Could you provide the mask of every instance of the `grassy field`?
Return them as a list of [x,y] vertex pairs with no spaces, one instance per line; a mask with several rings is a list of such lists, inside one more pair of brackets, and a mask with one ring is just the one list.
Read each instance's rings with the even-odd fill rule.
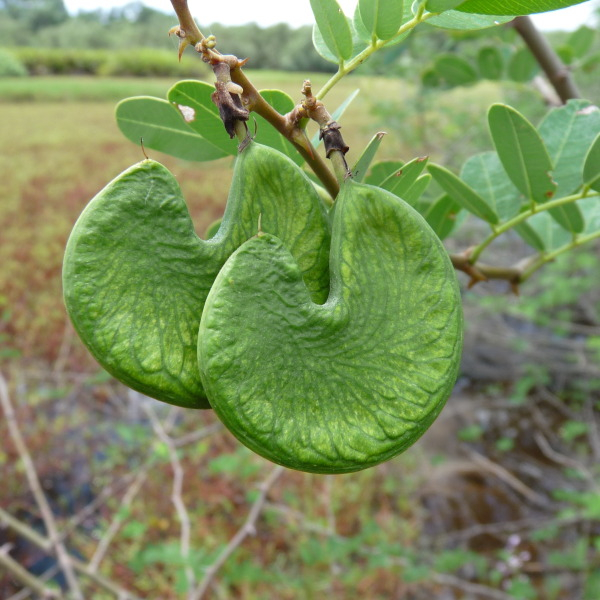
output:
[[[92,196],[124,169],[143,158],[142,150],[119,134],[113,115],[115,102],[130,95],[164,95],[174,80],[58,78],[0,80],[0,148],[0,358],[24,433],[62,526],[91,501],[98,503],[93,515],[74,526],[69,539],[76,551],[89,560],[116,521],[119,530],[100,571],[146,599],[183,599],[186,569],[179,552],[181,526],[170,500],[174,466],[148,415],[156,414],[180,443],[177,453],[186,474],[183,497],[192,517],[191,556],[198,581],[243,524],[273,466],[218,430],[211,412],[174,410],[146,401],[107,377],[89,356],[70,327],[63,308],[60,275],[65,242],[76,219]],[[531,301],[511,299],[493,287],[494,303],[490,308],[473,293],[465,299],[476,307],[467,320],[472,354],[492,363],[502,349],[517,361],[537,360],[539,371],[462,380],[452,404],[416,449],[375,469],[343,477],[321,477],[286,471],[270,491],[255,535],[250,536],[221,570],[211,599],[273,600],[330,598],[334,600],[410,598],[577,598],[594,600],[593,576],[599,561],[592,551],[600,532],[583,510],[588,495],[560,504],[555,489],[581,490],[580,480],[565,475],[564,466],[540,455],[532,435],[531,415],[543,410],[557,432],[567,423],[566,433],[551,438],[572,460],[593,464],[581,413],[596,390],[578,370],[582,390],[559,399],[532,394],[551,380],[536,347],[555,342],[555,330],[546,339],[529,321],[515,334],[508,307],[529,306],[532,323],[535,313],[574,304],[589,293],[599,262],[590,256],[588,262],[560,263],[552,277],[579,273],[584,286],[567,285],[556,291],[549,280],[530,290]],[[388,131],[380,157],[408,159],[422,154],[456,168],[472,149],[489,150],[484,114],[490,102],[517,97],[525,102],[525,112],[534,121],[545,109],[530,92],[489,83],[427,97],[407,82],[350,77],[326,100],[332,110],[358,86],[362,91],[341,121],[352,165],[375,131]],[[180,182],[199,234],[222,212],[229,188],[231,159],[193,165],[149,150],[149,155],[167,165]],[[8,444],[0,445],[0,504],[37,526],[15,448]],[[258,72],[250,74],[258,88],[280,88],[299,99],[302,75]],[[542,507],[529,505],[527,493],[509,477],[523,463],[542,473],[541,479],[522,477],[546,499]],[[32,553],[0,530],[0,544],[14,542],[30,568]],[[0,574],[0,598],[15,592],[15,585]],[[102,600],[108,596],[89,583],[86,597]],[[472,458],[482,453],[499,464],[495,469]],[[8,439],[4,423],[0,418],[0,439]],[[322,75],[312,82],[316,89],[326,80]],[[556,362],[556,369],[576,367]]]

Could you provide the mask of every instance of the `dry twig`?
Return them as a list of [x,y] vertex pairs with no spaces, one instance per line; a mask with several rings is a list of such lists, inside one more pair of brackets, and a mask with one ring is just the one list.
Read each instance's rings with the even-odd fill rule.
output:
[[196,590],[190,596],[190,600],[201,600],[210,588],[216,575],[228,559],[249,535],[254,535],[256,531],[256,523],[265,506],[268,493],[285,469],[280,466],[275,466],[259,487],[260,493],[252,506],[245,522],[222,551],[216,559],[213,564],[208,567],[204,578]]
[[180,539],[181,556],[185,563],[185,571],[191,598],[192,591],[196,585],[195,574],[189,562],[190,551],[191,525],[189,515],[183,499],[183,483],[185,473],[178,455],[176,446],[173,439],[167,433],[163,425],[150,405],[144,403],[143,407],[151,422],[154,432],[163,444],[167,447],[173,473],[173,482],[171,499],[179,519],[181,528]]
[[531,503],[544,508],[548,508],[548,503],[546,499],[526,485],[519,479],[502,466],[473,450],[469,448],[468,453],[474,462],[489,472],[497,476],[501,480],[530,501]]
[[73,565],[66,549],[61,539],[55,519],[41,484],[34,464],[18,425],[14,409],[9,396],[7,383],[4,377],[0,374],[0,403],[4,411],[9,432],[24,467],[28,482],[43,519],[49,539],[72,596],[76,600],[83,600],[81,589],[74,572]]
[[6,544],[0,548],[0,565],[12,574],[23,585],[37,594],[45,600],[55,598],[59,598],[58,592],[47,587],[44,582],[30,573],[9,555],[10,548],[10,544]]

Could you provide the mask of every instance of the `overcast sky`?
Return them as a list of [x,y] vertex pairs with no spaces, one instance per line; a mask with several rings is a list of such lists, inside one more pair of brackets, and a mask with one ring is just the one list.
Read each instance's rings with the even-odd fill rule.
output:
[[[210,2],[206,0],[189,0],[189,4],[194,15],[201,24],[216,22],[232,25],[248,23],[253,21],[263,26],[281,22],[286,22],[293,26],[313,23],[309,0],[295,0],[291,1],[267,0],[252,3],[247,0],[229,0],[225,2]],[[534,17],[536,24],[544,30],[566,29],[573,30],[583,23],[590,22],[593,9],[600,5],[600,0],[589,0],[575,6]],[[128,4],[131,0],[65,0],[66,7],[73,14],[81,10],[107,9]],[[167,12],[172,12],[169,0],[144,0],[145,5]],[[357,0],[338,0],[348,16],[353,13]]]

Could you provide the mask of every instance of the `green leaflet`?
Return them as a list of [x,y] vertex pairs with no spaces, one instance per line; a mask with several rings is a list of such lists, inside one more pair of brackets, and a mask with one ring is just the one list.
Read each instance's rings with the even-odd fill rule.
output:
[[463,0],[427,0],[425,7],[427,11],[434,12],[442,12],[453,9],[465,1]]
[[489,127],[497,153],[509,177],[516,187],[529,199],[537,203],[545,203],[554,196],[556,187],[551,176],[553,165],[550,157],[542,139],[533,125],[522,115],[512,107],[501,104],[493,104],[489,110],[488,115]]
[[494,206],[491,205],[474,190],[468,185],[447,169],[438,165],[430,164],[429,171],[439,185],[456,203],[478,217],[492,224],[497,224],[500,220]]
[[[360,4],[357,2],[353,16],[350,22],[355,46],[357,39],[367,44],[371,43],[373,38],[371,29],[366,26],[363,20],[360,10]],[[410,9],[410,3],[404,2],[397,2],[398,8],[398,16],[402,11],[402,17],[397,28],[397,30],[405,23],[413,17],[412,11]],[[412,30],[409,30],[404,33],[394,38],[387,39],[386,47],[391,47],[400,43],[409,36]],[[353,55],[357,55],[357,51],[353,51]]]
[[[193,80],[182,80],[171,87],[167,95],[168,101],[178,109],[186,123],[198,134],[225,153],[233,155],[237,154],[237,140],[229,139],[228,135],[223,135],[224,127],[217,107],[212,100],[212,96],[215,91],[214,85],[205,82]],[[157,127],[162,124],[160,122],[156,122]]]
[[386,179],[398,171],[404,164],[402,161],[394,160],[385,160],[373,164],[364,181],[368,184],[376,186],[381,186]]
[[362,22],[370,34],[371,39],[374,37],[383,40],[387,40],[391,38],[398,32],[403,20],[403,0],[359,0],[358,5]]
[[397,455],[417,440],[436,418],[450,393],[459,368],[462,340],[460,295],[453,267],[442,244],[417,212],[388,192],[349,180],[345,183],[335,205],[330,261],[331,291],[325,305],[313,304],[297,264],[282,242],[272,235],[258,235],[241,246],[225,263],[210,291],[201,320],[198,352],[202,379],[214,409],[233,434],[248,447],[279,464],[308,472],[343,473],[367,468]]
[[596,31],[586,26],[581,26],[568,37],[567,44],[572,51],[574,56],[578,58],[584,57],[591,49],[596,35]]
[[439,238],[443,240],[454,230],[457,225],[457,216],[461,209],[460,205],[452,200],[449,195],[444,195],[430,204],[422,214]]
[[482,15],[478,14],[470,14],[453,10],[449,10],[437,16],[427,19],[426,23],[433,26],[446,29],[465,30],[477,30],[484,29],[500,25],[513,19],[513,16]]
[[[313,28],[313,44],[318,54],[326,60],[335,64],[340,64],[340,59],[328,46],[318,25],[316,23]],[[359,54],[367,45],[360,37],[358,33],[351,24],[352,23],[350,19],[346,17],[346,21],[351,34],[351,41],[352,45],[349,59]]]
[[514,227],[515,232],[528,244],[533,248],[541,252],[547,249],[544,241],[533,227],[526,221],[521,223],[520,223]]
[[205,299],[220,268],[235,249],[258,231],[260,217],[262,231],[279,235],[298,262],[308,288],[315,301],[324,301],[328,287],[327,265],[329,241],[328,222],[320,200],[308,178],[289,159],[273,149],[253,143],[237,159],[226,210],[219,231],[206,241],[198,238],[177,182],[165,167],[151,160],[145,160],[121,174],[93,199],[79,218],[68,241],[63,268],[63,287],[67,309],[77,331],[96,359],[114,376],[138,391],[173,404],[198,408],[208,407],[198,372],[196,351],[198,326]]
[[484,199],[487,205],[500,217],[500,221],[505,221],[517,215],[520,209],[523,196],[508,177],[496,153],[492,151],[471,156],[462,167],[461,176],[462,180]]
[[[335,57],[337,62],[349,59],[352,55],[353,45],[352,34],[347,19],[336,0],[310,0],[311,6],[315,19],[315,29],[318,29],[319,36],[314,39],[320,39],[322,44]],[[321,51],[315,40],[315,46],[320,53]]]
[[494,46],[480,48],[477,58],[477,62],[480,75],[486,79],[495,80],[501,79],[504,71],[504,60],[500,51]]
[[517,82],[528,82],[536,75],[539,70],[539,66],[533,54],[526,48],[521,48],[513,54],[508,64],[508,74],[509,78]]
[[388,191],[389,191],[413,205],[414,204],[406,199],[407,194],[415,184],[422,173],[427,164],[428,157],[418,157],[403,165],[383,181],[379,186]]
[[467,0],[456,8],[460,11],[471,13],[505,15],[525,15],[555,10],[578,4],[586,0]]
[[181,159],[197,161],[209,161],[224,157],[228,154],[235,154],[236,143],[221,134],[220,138],[226,143],[230,143],[230,151],[226,151],[222,146],[218,146],[195,130],[184,120],[178,110],[168,101],[152,97],[134,97],[121,101],[116,107],[116,118],[118,126],[124,135],[131,141],[137,144],[143,143],[145,147],[166,153]]
[[583,174],[584,183],[596,191],[600,191],[600,133],[599,133],[590,147],[585,158]]
[[566,105],[550,110],[539,125],[538,130],[547,148],[554,166],[552,177],[557,186],[554,198],[559,198],[572,194],[582,186],[583,182],[582,165],[585,161],[586,153],[597,135],[600,134],[600,110],[588,101],[584,100],[569,100]]
[[365,177],[372,162],[383,139],[385,132],[378,132],[369,142],[354,166],[352,169],[355,181],[361,182]]
[[478,81],[478,77],[476,72],[472,65],[465,59],[454,54],[441,54],[436,57],[433,67],[441,80],[451,86],[459,86],[472,84]]

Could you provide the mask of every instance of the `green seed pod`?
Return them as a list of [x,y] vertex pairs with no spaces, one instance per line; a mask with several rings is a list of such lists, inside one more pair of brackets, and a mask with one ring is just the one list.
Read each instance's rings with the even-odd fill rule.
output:
[[200,319],[206,297],[219,270],[234,250],[258,232],[259,220],[264,230],[279,236],[298,262],[302,277],[315,301],[324,301],[328,287],[329,222],[324,208],[310,181],[295,164],[275,150],[252,142],[237,159],[226,209],[220,228],[208,241],[198,238],[177,181],[166,168],[153,160],[145,160],[129,169],[115,179],[90,202],[75,225],[67,245],[63,269],[63,284],[66,307],[77,332],[99,363],[115,377],[134,389],[165,402],[187,407],[210,408],[201,383],[197,363],[197,338]]
[[342,473],[364,469],[394,457],[415,442],[434,421],[452,390],[459,367],[462,344],[462,318],[460,294],[455,273],[445,249],[423,218],[405,203],[386,191],[350,181],[345,182],[334,209],[330,265],[331,288],[327,301],[321,305],[314,302],[302,279],[302,272],[286,245],[272,234],[258,235],[241,246],[225,263],[208,296],[200,325],[198,354],[202,380],[214,410],[232,433],[245,445],[270,460],[294,469],[319,473]]

